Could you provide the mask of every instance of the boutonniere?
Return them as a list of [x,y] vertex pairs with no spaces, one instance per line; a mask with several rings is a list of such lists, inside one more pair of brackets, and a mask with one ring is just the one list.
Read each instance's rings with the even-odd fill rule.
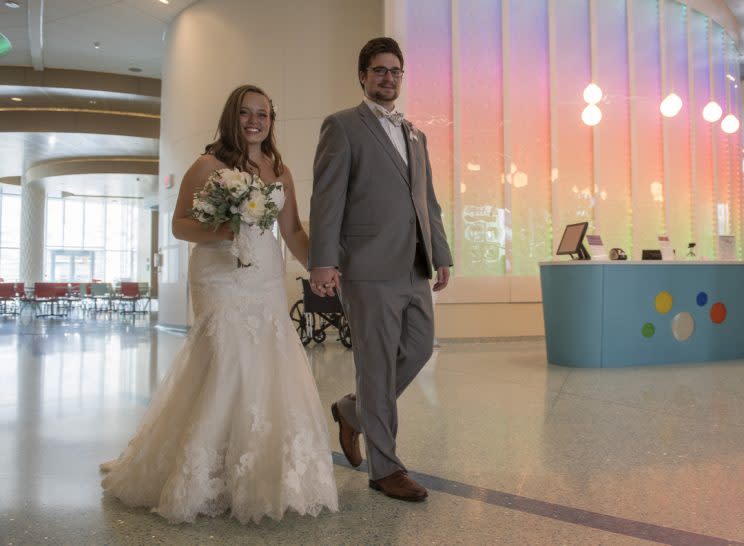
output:
[[409,140],[414,141],[418,141],[418,136],[419,132],[417,128],[409,121],[408,120],[404,120],[404,122],[407,128],[408,128]]

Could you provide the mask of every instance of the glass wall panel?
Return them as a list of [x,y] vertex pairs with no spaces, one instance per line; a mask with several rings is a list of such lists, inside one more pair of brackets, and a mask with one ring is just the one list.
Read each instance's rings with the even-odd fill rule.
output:
[[[552,0],[553,12],[551,55],[551,117],[552,127],[551,142],[571,142],[572,146],[552,146],[551,192],[553,227],[553,251],[557,247],[565,226],[571,223],[594,220],[595,184],[593,177],[593,129],[582,122],[581,114],[586,105],[583,98],[583,89],[593,81],[591,61],[590,16],[589,0]],[[604,80],[597,80],[600,87],[604,88]]]
[[690,99],[688,82],[687,27],[687,7],[673,0],[664,0],[663,22],[664,26],[664,57],[662,61],[665,70],[666,80],[662,95],[666,97],[669,93],[674,93],[682,99],[682,109],[675,117],[662,117],[664,142],[663,153],[665,180],[665,219],[666,231],[677,254],[686,254],[687,245],[692,239],[691,204],[690,189],[691,185],[690,172]]
[[9,247],[19,248],[20,244],[20,221],[21,201],[20,196],[14,195],[2,195],[2,210],[0,213],[2,221],[2,245]]
[[[722,131],[719,122],[713,133],[714,163],[714,195],[716,206],[716,220],[715,235],[728,235],[730,231],[730,226],[728,210],[728,201],[730,197],[730,171],[729,142],[728,135]],[[712,78],[716,99],[723,109],[724,118],[729,112],[729,106],[727,98],[727,91],[728,85],[726,76],[727,72],[725,49],[725,33],[721,27],[715,27],[712,36],[712,67],[713,71]],[[714,243],[717,257],[717,239]]]
[[719,124],[705,121],[701,114],[707,103],[716,98],[711,92],[710,40],[712,27],[710,19],[691,9],[688,15],[690,30],[690,63],[692,70],[690,81],[693,96],[691,102],[692,113],[690,117],[692,155],[691,160],[692,242],[697,243],[693,253],[698,257],[712,258],[716,256],[713,236],[716,212],[713,186],[713,133],[719,130]]
[[507,43],[508,68],[505,68],[504,85],[508,110],[505,114],[505,144],[507,207],[510,211],[512,239],[511,256],[511,273],[515,275],[538,275],[538,261],[550,259],[552,253],[552,227],[550,189],[550,137],[548,39],[548,16],[547,3],[543,0],[509,0],[508,19],[504,21],[504,28],[509,28]]
[[103,201],[89,200],[85,202],[85,248],[103,248],[105,244],[106,223],[105,204]]
[[603,117],[594,134],[595,140],[595,227],[601,235],[606,248],[620,247],[628,252],[632,246],[630,163],[630,119],[629,88],[627,24],[627,8],[625,0],[603,0],[593,3],[598,45],[596,49],[596,78],[606,95],[601,105]]
[[64,243],[64,203],[62,199],[47,199],[46,216],[46,243],[47,247],[62,247]]
[[501,276],[505,274],[506,262],[506,234],[504,197],[502,45],[500,35],[493,30],[501,28],[502,1],[484,0],[459,1],[458,25],[459,51],[456,61],[458,76],[457,96],[459,140],[459,161],[456,167],[459,184],[455,184],[454,191],[459,193],[459,209],[454,212],[461,230],[460,269],[457,274],[464,276]]
[[0,277],[5,281],[13,281],[18,279],[20,268],[19,260],[20,256],[21,200],[19,187],[13,186],[0,185]]
[[662,153],[662,129],[659,109],[661,100],[659,13],[658,2],[654,0],[632,0],[632,19],[629,29],[632,57],[629,61],[631,68],[630,78],[631,128],[631,171],[632,175],[633,235],[632,259],[640,259],[642,249],[659,249],[658,236],[666,232],[664,220],[664,179]]
[[69,247],[83,247],[83,242],[84,207],[84,203],[80,200],[64,199],[64,246]]
[[406,11],[407,33],[414,38],[407,41],[404,85],[406,89],[406,117],[426,134],[435,191],[443,211],[444,226],[449,240],[453,240],[453,174],[452,58],[451,53],[452,33],[451,0],[409,0]]
[[20,251],[17,249],[5,247],[0,249],[0,278],[4,279],[4,281],[9,281],[18,280],[18,278],[20,267]]

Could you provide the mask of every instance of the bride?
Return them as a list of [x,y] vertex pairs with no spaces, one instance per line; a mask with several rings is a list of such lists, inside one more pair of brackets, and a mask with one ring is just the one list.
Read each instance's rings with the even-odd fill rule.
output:
[[339,510],[326,424],[309,364],[288,316],[280,246],[269,229],[260,234],[244,225],[237,238],[250,243],[251,265],[244,265],[231,254],[233,232],[227,223],[206,231],[190,214],[193,197],[217,169],[229,168],[256,174],[267,183],[277,181],[282,189],[277,200],[279,230],[290,251],[302,263],[308,263],[308,238],[299,221],[292,177],[275,146],[273,105],[262,89],[247,84],[232,91],[219,120],[218,137],[187,171],[180,188],[171,228],[176,238],[196,243],[190,256],[189,281],[194,321],[184,345],[154,396],[135,435],[118,459],[100,465],[107,475],[102,482],[103,489],[130,506],[146,506],[173,522],[193,522],[199,513],[213,517],[227,512],[242,523],[259,522],[264,515],[280,520],[288,509],[315,516],[324,508]]

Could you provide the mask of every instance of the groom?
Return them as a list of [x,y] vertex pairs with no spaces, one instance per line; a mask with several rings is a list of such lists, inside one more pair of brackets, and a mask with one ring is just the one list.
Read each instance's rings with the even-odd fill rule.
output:
[[338,288],[351,329],[356,375],[356,394],[348,394],[332,405],[333,419],[338,422],[341,448],[352,466],[362,464],[358,434],[364,434],[369,470],[369,486],[393,498],[418,502],[427,498],[427,490],[408,476],[406,468],[396,455],[397,399],[433,354],[433,312],[430,282],[433,265],[438,275],[433,290],[446,288],[452,261],[441,219],[441,210],[434,193],[425,136],[394,109],[403,78],[403,56],[398,44],[391,37],[371,39],[359,53],[358,77],[365,96],[361,105],[333,114],[324,120],[314,163],[314,180],[310,217],[310,288],[320,296],[333,295]]

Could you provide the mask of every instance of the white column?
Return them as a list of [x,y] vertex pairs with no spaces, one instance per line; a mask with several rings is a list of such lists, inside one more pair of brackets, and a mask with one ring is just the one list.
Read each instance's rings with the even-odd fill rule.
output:
[[44,187],[38,182],[30,182],[22,181],[21,202],[20,280],[27,285],[43,281],[43,274],[44,254],[46,193]]

